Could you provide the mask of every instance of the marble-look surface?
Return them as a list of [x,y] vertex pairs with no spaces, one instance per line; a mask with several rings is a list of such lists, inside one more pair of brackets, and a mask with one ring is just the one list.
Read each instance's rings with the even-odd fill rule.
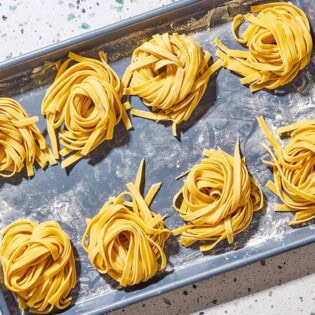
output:
[[[114,315],[123,314],[207,314],[284,314],[289,315],[302,314],[315,315],[315,243],[272,258],[241,268],[151,299],[111,313]],[[167,0],[157,0],[153,1],[139,0],[93,0],[89,1],[79,0],[34,0],[30,1],[22,0],[0,0],[0,61],[25,53],[112,23],[170,3],[175,1]]]

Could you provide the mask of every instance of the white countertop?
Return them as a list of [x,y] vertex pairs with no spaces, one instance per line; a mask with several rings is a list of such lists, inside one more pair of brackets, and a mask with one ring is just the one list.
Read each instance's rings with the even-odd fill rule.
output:
[[[291,315],[302,314],[315,315],[315,243],[275,257],[212,278],[142,302],[112,313],[113,314],[187,314],[191,313],[200,314],[282,314]],[[31,51],[114,22],[172,2],[171,0],[125,0],[98,1],[71,0],[34,0],[30,1],[22,0],[0,0],[0,61]]]

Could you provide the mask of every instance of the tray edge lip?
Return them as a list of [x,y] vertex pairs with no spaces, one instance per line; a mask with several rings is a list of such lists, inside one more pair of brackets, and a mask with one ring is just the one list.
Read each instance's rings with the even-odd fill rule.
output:
[[[215,269],[210,269],[206,272],[199,274],[163,286],[159,293],[155,293],[156,289],[143,293],[143,294],[118,301],[109,305],[104,305],[98,308],[84,313],[91,315],[103,314],[114,310],[123,308],[130,305],[171,291],[192,283],[201,281],[209,278],[256,262],[262,259],[269,258],[309,244],[315,243],[315,234],[302,239],[280,246],[246,257],[235,262],[231,262]],[[172,3],[163,7],[154,9],[135,16],[131,18],[127,18],[112,24],[81,34],[75,36],[57,43],[52,44],[29,52],[20,56],[16,57],[0,62],[0,72],[23,63],[71,46],[96,38],[117,30],[122,27],[127,27],[145,20],[153,18],[171,11],[183,8],[187,6],[203,2],[205,0],[179,0],[178,2]],[[0,308],[5,313],[9,314],[6,302],[2,290],[0,291]],[[65,312],[68,314],[75,310],[73,309],[74,305]]]
[[178,2],[172,3],[162,7],[147,11],[130,18],[126,18],[114,23],[98,28],[94,30],[71,37],[62,41],[45,46],[26,53],[16,57],[5,60],[0,62],[0,71],[6,71],[13,67],[20,65],[33,59],[36,59],[43,56],[78,44],[82,42],[85,42],[112,32],[118,30],[123,27],[128,27],[143,21],[158,17],[158,16],[195,4],[201,3],[205,0],[179,0]]
[[[137,295],[117,302],[109,305],[105,305],[101,306],[96,309],[85,312],[86,315],[100,315],[116,310],[121,309],[128,306],[150,298],[155,297],[160,295],[193,283],[202,281],[214,276],[237,269],[264,259],[272,257],[289,251],[294,249],[315,243],[315,234],[309,236],[294,242],[288,243],[282,246],[277,246],[268,250],[261,252],[256,253],[253,255],[244,258],[237,261],[233,261],[220,267],[214,269],[210,269],[206,272],[188,277],[179,281],[174,282],[171,284],[165,285],[159,290],[155,289],[144,292],[141,296]],[[69,310],[66,314],[71,314],[71,307]]]

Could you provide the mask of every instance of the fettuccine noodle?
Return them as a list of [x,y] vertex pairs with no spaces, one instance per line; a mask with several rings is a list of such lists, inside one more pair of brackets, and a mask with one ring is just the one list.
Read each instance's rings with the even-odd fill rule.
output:
[[34,176],[34,169],[33,169],[35,162],[42,168],[46,167],[48,163],[53,164],[57,164],[44,138],[35,123],[39,120],[37,116],[31,117],[17,101],[9,98],[0,98],[0,176],[5,177],[10,177],[19,172],[26,166],[27,174],[29,176]]
[[130,110],[133,115],[157,121],[166,120],[172,121],[173,125],[173,135],[177,136],[176,126],[184,121],[188,120],[194,110],[197,106],[205,91],[211,75],[221,67],[223,63],[219,61],[209,67],[209,61],[211,56],[208,52],[204,52],[197,42],[190,36],[166,33],[162,35],[157,34],[153,36],[151,40],[143,44],[133,52],[131,64],[127,68],[122,80],[122,84],[126,87],[123,94],[128,95],[136,95],[142,98],[143,103],[147,106],[151,108],[152,112],[142,111],[135,109]]
[[[162,270],[166,267],[167,261],[166,255],[164,251],[164,245],[170,234],[170,231],[164,227],[163,218],[160,214],[153,213],[150,209],[150,205],[161,184],[159,183],[152,185],[145,197],[141,195],[140,191],[143,169],[143,162],[142,160],[137,174],[135,184],[129,182],[127,185],[129,191],[122,193],[116,197],[111,197],[103,206],[98,214],[93,218],[87,221],[87,228],[83,236],[82,245],[87,252],[92,265],[102,274],[108,274],[123,286],[131,286],[148,280],[154,276],[157,272]],[[127,201],[129,197],[133,201]]]
[[[224,67],[235,72],[243,77],[239,80],[243,84],[249,84],[252,92],[265,88],[268,89],[275,89],[290,82],[296,77],[297,73],[305,67],[310,61],[312,48],[313,44],[310,32],[310,24],[304,12],[297,7],[290,3],[282,2],[277,2],[251,6],[251,12],[243,16],[238,14],[234,19],[232,27],[234,38],[241,44],[246,46],[249,50],[232,50],[223,45],[219,39],[214,40],[219,49],[216,54],[224,63]],[[246,30],[240,37],[236,34],[237,30],[244,21],[251,23]]]
[[249,174],[245,164],[245,160],[240,158],[239,143],[237,143],[235,149],[234,157],[219,149],[204,150],[203,155],[207,157],[202,160],[200,164],[194,166],[189,172],[185,183],[182,189],[174,197],[173,205],[183,220],[190,223],[174,230],[173,233],[176,236],[181,234],[180,243],[185,246],[190,246],[198,241],[207,241],[199,247],[201,251],[207,251],[212,249],[222,240],[227,239],[229,244],[233,243],[235,235],[241,232],[248,227],[252,220],[253,212],[259,210],[263,207],[263,195],[261,190],[257,183]]
[[[104,141],[113,139],[115,126],[122,120],[127,130],[132,127],[126,111],[130,107],[129,103],[122,104],[120,100],[121,98],[121,85],[119,77],[107,63],[106,54],[100,50],[99,54],[100,60],[83,57],[70,52],[69,57],[60,67],[53,84],[47,91],[42,104],[42,114],[46,115],[48,133],[51,141],[53,151],[55,158],[59,158],[59,154],[64,157],[68,156],[62,163],[63,168],[67,167],[88,154]],[[61,128],[59,135],[60,139],[60,143],[64,148],[59,151],[58,147],[58,143],[55,129]],[[78,62],[69,68],[68,67],[71,61]]]
[[263,161],[268,165],[272,166],[274,178],[274,182],[268,180],[267,187],[282,200],[283,204],[278,204],[274,207],[276,211],[291,211],[295,213],[294,220],[289,223],[291,225],[299,224],[315,218],[315,120],[309,120],[301,121],[285,127],[279,128],[276,133],[281,136],[290,136],[291,138],[289,142],[284,149],[280,145],[264,121],[263,117],[259,117],[258,122],[267,139],[274,149],[274,154],[270,148],[264,145],[265,148],[272,158],[272,161]]
[[42,314],[50,313],[54,308],[63,309],[69,306],[71,302],[70,290],[76,285],[76,272],[74,256],[70,241],[67,235],[57,223],[53,221],[44,222],[40,224],[29,221],[16,221],[8,226],[2,233],[2,242],[0,251],[4,277],[5,286],[17,296],[20,308],[23,309],[29,308],[30,312]]

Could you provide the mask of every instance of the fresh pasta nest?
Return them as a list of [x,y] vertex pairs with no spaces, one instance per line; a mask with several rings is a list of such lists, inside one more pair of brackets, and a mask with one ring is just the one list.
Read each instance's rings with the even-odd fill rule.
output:
[[[127,130],[132,127],[126,111],[129,107],[129,103],[122,104],[120,100],[121,98],[121,88],[120,79],[107,63],[106,55],[101,50],[99,53],[100,60],[83,57],[70,52],[69,57],[59,68],[57,75],[52,85],[47,91],[42,104],[42,114],[46,116],[48,133],[50,138],[53,152],[55,157],[59,159],[59,154],[64,157],[68,157],[62,162],[62,167],[64,168],[72,164],[88,154],[104,141],[113,139],[115,126],[122,120]],[[64,147],[59,152],[56,130],[61,128],[59,135],[60,143]],[[68,68],[71,61],[76,61],[77,63]]]
[[240,158],[239,144],[237,143],[235,149],[234,158],[220,149],[204,150],[203,155],[207,157],[202,160],[200,164],[194,166],[189,172],[187,178],[183,187],[175,197],[173,203],[175,208],[184,221],[190,223],[173,231],[174,235],[176,236],[181,234],[180,243],[185,246],[190,246],[198,241],[206,241],[200,247],[200,251],[207,251],[212,249],[222,240],[227,239],[229,244],[233,243],[235,234],[242,232],[251,223],[254,211],[260,210],[263,206],[263,195],[261,190],[257,183],[249,174],[245,164],[245,160]]
[[39,224],[29,221],[16,221],[8,226],[2,233],[1,255],[4,277],[4,282],[7,288],[17,296],[19,303],[21,309],[29,308],[30,312],[44,314],[50,313],[54,308],[63,309],[69,306],[71,302],[70,290],[76,285],[76,273],[74,256],[70,241],[67,235],[56,222],[49,221]]
[[[310,62],[312,47],[313,46],[309,22],[304,12],[297,7],[290,3],[282,2],[277,2],[251,6],[251,12],[243,16],[238,14],[234,19],[232,27],[234,38],[240,43],[246,46],[249,50],[232,50],[223,45],[218,38],[215,42],[219,49],[216,54],[224,63],[224,67],[235,72],[243,77],[239,80],[243,84],[249,84],[252,92],[265,88],[268,89],[275,89],[290,82],[296,77],[297,73],[301,70]],[[250,24],[240,37],[236,34],[237,30],[244,20]]]
[[194,110],[205,92],[209,78],[222,64],[221,60],[209,67],[209,60],[211,56],[208,52],[204,52],[197,42],[191,36],[164,33],[163,35],[157,34],[152,37],[152,39],[144,43],[133,52],[131,64],[127,68],[122,80],[125,95],[136,95],[142,98],[143,103],[147,106],[151,108],[152,112],[141,111],[134,109],[130,110],[133,115],[157,121],[166,120],[172,121],[173,125],[173,135],[176,136],[176,126],[182,122],[188,120]]
[[291,139],[284,149],[280,145],[269,129],[263,118],[259,116],[258,122],[266,137],[274,149],[274,154],[270,148],[264,145],[265,148],[272,158],[272,161],[263,161],[268,165],[272,166],[274,178],[274,182],[268,181],[266,186],[276,195],[282,200],[283,204],[278,204],[274,207],[276,211],[291,211],[295,213],[294,220],[289,223],[291,225],[299,224],[315,218],[315,120],[309,120],[301,121],[285,127],[279,128],[276,133],[281,136],[289,136]]
[[0,98],[0,176],[5,177],[10,177],[26,168],[28,176],[34,176],[34,169],[33,169],[35,162],[42,168],[46,167],[48,163],[53,164],[57,164],[44,138],[35,123],[39,120],[37,116],[31,117],[28,114],[18,102],[9,98]]
[[[138,171],[135,184],[129,182],[127,185],[129,191],[122,193],[116,197],[110,198],[103,206],[98,214],[93,218],[87,221],[87,228],[83,236],[82,243],[83,248],[87,251],[89,259],[94,267],[101,273],[110,275],[114,279],[119,282],[122,287],[131,286],[148,280],[154,276],[157,272],[162,270],[166,267],[167,261],[166,255],[164,251],[164,245],[170,234],[170,231],[164,227],[163,218],[160,214],[153,213],[149,208],[152,201],[160,186],[160,183],[152,185],[145,197],[140,194],[140,187],[142,179],[143,165],[142,161]],[[131,201],[127,200],[130,196]]]

